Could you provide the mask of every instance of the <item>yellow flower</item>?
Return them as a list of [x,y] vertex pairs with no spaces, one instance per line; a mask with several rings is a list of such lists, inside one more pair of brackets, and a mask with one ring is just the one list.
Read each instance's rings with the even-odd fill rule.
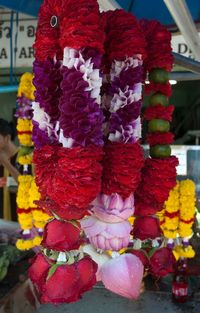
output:
[[128,222],[129,221],[131,225],[133,225],[136,217],[132,216],[128,218]]
[[178,261],[180,257],[176,250],[172,250],[174,256],[176,260],[177,261]]
[[[33,145],[32,138],[32,134],[31,134],[33,126],[32,123],[32,121],[27,119],[20,119],[20,117],[17,121],[17,125],[18,137],[20,144],[24,146],[31,146]],[[31,132],[29,133],[22,133],[24,132]]]
[[41,195],[40,194],[37,186],[35,182],[35,180],[33,177],[29,191],[29,198],[30,206],[31,208],[35,208],[38,206],[35,203],[35,201],[40,199]]
[[33,244],[32,242],[33,246],[34,247],[39,246],[41,244],[42,238],[43,237],[37,236],[33,238]]
[[171,239],[175,239],[177,236],[177,230],[173,230],[163,229],[163,233],[166,238]]
[[18,161],[19,164],[23,165],[28,164],[26,165],[31,165],[32,163],[32,154],[28,154],[23,156],[18,157],[17,161]]
[[17,123],[17,131],[20,132],[30,132],[28,131],[32,132],[32,128],[33,128],[32,122],[31,120],[18,118]]
[[166,216],[164,222],[165,220],[164,224],[166,229],[172,230],[176,230],[178,227],[179,222],[179,218],[178,216],[176,217],[170,218]]
[[178,232],[180,237],[184,238],[187,237],[191,237],[193,233],[192,226],[192,225],[187,226],[189,225],[182,223],[180,223],[179,226]]
[[33,227],[32,212],[28,212],[30,213],[22,213],[18,214],[18,220],[20,224],[20,225],[23,230],[30,229]]
[[22,240],[24,239],[18,239],[16,243],[16,247],[20,250],[29,250],[33,247],[33,243],[32,239]]
[[29,204],[29,192],[31,185],[31,184],[33,177],[30,175],[20,175],[18,178],[19,185],[18,187],[17,198],[16,200],[18,208],[25,209],[29,209],[30,205]]
[[188,194],[188,196],[195,195],[195,185],[193,181],[188,179],[181,181],[180,184],[180,191],[181,195],[187,196]]
[[17,96],[20,97],[24,95],[27,98],[31,100],[34,100],[34,94],[35,88],[33,84],[32,83],[33,78],[33,74],[26,72],[21,77]]
[[184,221],[189,221],[193,219],[195,214],[195,185],[193,181],[187,179],[179,182],[177,182],[176,186],[170,192],[168,199],[164,204],[165,212],[172,213],[179,212],[179,216],[174,217],[170,218],[166,213],[165,216],[164,223],[161,224],[161,227],[166,238],[176,238],[178,233],[180,237],[190,237],[192,234],[192,230],[193,220],[189,223],[184,223]]
[[30,135],[28,134],[18,134],[18,139],[20,144],[25,146],[29,146],[29,147],[33,146],[32,137],[31,133]]
[[180,245],[179,245],[175,247],[174,250],[179,256],[179,257],[186,258],[193,258],[195,256],[195,252],[191,245],[190,245],[186,247],[184,247]]

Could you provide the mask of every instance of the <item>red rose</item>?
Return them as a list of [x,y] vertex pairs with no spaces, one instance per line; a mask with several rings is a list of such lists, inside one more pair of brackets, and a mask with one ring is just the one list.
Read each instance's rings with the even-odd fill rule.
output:
[[84,257],[84,258],[80,260],[77,264],[77,270],[79,271],[80,277],[79,284],[80,282],[80,289],[81,293],[89,290],[95,285],[96,281],[96,276],[95,274],[97,270],[97,265],[92,259],[88,257]]
[[137,217],[135,221],[134,222],[133,233],[134,237],[140,239],[140,240],[153,239],[160,236],[161,234],[161,232],[158,219],[151,216],[145,216],[141,217]]
[[72,222],[67,222],[54,219],[45,225],[44,234],[42,242],[42,246],[48,249],[50,249],[58,251],[65,251],[74,250],[79,248],[81,242],[80,237],[80,226],[78,222],[76,226],[71,223]]
[[41,254],[36,255],[31,261],[32,264],[29,269],[29,276],[32,281],[36,286],[39,293],[41,293],[43,289],[44,283],[45,285],[46,278],[48,274],[49,268],[50,270],[51,265],[46,257],[40,253]]
[[150,273],[155,276],[163,276],[161,277],[168,275],[168,274],[173,272],[176,261],[174,256],[172,250],[169,249],[165,247],[158,249],[153,255],[150,260]]
[[145,196],[145,200],[144,197],[137,196],[137,192],[135,195],[135,210],[134,215],[137,216],[141,216],[154,215],[163,208],[162,207],[162,206],[160,207],[158,203],[154,201],[154,198],[149,194]]
[[79,300],[84,292],[90,290],[96,282],[96,278],[97,264],[93,260],[88,257],[86,257],[81,260],[71,265],[60,265],[49,279],[47,279],[45,284],[43,287],[43,291],[41,295],[41,303],[51,303],[55,304],[75,302],[75,301]]
[[128,250],[128,254],[129,253],[133,254],[139,258],[142,263],[143,263],[144,267],[148,268],[149,266],[149,259],[147,255],[144,250],[136,250],[132,249],[134,250]]

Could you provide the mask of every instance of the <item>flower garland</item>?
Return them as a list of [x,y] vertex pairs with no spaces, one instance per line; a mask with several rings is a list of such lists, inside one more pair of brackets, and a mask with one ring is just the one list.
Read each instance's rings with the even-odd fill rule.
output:
[[165,202],[164,213],[163,215],[164,219],[162,225],[164,235],[167,239],[168,243],[168,247],[175,250],[173,250],[177,258],[181,257],[188,258],[192,258],[196,255],[192,247],[189,243],[189,239],[193,235],[192,227],[194,222],[195,210],[195,185],[192,180],[187,179],[176,183],[178,184],[170,191],[169,199]]
[[18,92],[18,96],[17,100],[18,106],[16,115],[18,118],[17,123],[18,137],[21,147],[18,153],[17,160],[20,165],[23,165],[23,175],[20,175],[18,179],[19,185],[17,195],[17,210],[18,218],[22,231],[22,238],[17,241],[16,244],[17,248],[21,250],[26,250],[34,247],[40,245],[42,239],[43,229],[46,222],[49,218],[48,214],[44,214],[42,209],[38,208],[34,203],[35,200],[39,200],[40,196],[37,190],[31,168],[32,162],[32,158],[33,144],[31,136],[32,136],[32,100],[34,100],[34,96],[35,88],[32,83],[33,75],[30,73],[26,73],[21,76]]
[[[106,288],[116,293],[127,297],[133,299],[137,298],[140,292],[140,286],[143,275],[143,267],[141,261],[135,256],[131,254],[120,254],[129,245],[131,226],[129,218],[134,212],[134,193],[140,180],[140,170],[143,165],[143,153],[139,143],[139,139],[141,135],[140,113],[142,102],[141,97],[143,68],[142,66],[145,53],[145,41],[140,30],[138,23],[132,15],[121,10],[117,10],[104,14],[106,36],[105,51],[108,61],[105,66],[104,82],[107,78],[107,83],[109,87],[104,97],[103,107],[106,112],[107,119],[105,123],[105,133],[106,141],[104,152],[102,186],[102,192],[93,204],[91,217],[82,220],[81,225],[91,244],[97,249],[103,250],[105,256],[108,252],[112,258],[107,260],[103,265],[99,266],[99,271],[98,278],[102,280]],[[125,277],[125,272],[129,272],[131,277]],[[119,272],[119,277],[115,277],[115,272]],[[130,287],[133,283],[133,279],[135,284],[135,288]],[[119,271],[123,265],[123,273]],[[120,280],[121,286],[118,285]]]
[[[161,211],[170,191],[176,184],[176,171],[177,159],[170,155],[170,147],[173,137],[169,130],[169,123],[172,117],[173,107],[168,105],[170,86],[166,79],[166,72],[171,69],[172,61],[170,42],[170,34],[158,23],[140,23],[145,32],[149,52],[146,60],[146,44],[140,25],[132,15],[121,10],[100,15],[97,0],[58,0],[45,0],[40,10],[35,46],[34,83],[36,87],[33,118],[33,139],[35,143],[34,159],[37,185],[42,197],[36,203],[50,212],[54,216],[45,226],[41,252],[35,257],[29,270],[29,275],[36,287],[42,303],[60,303],[77,301],[85,291],[90,290],[97,280],[102,280],[106,288],[133,300],[138,297],[144,270],[143,264],[148,264],[151,273],[164,275],[172,271],[175,260],[172,252],[168,247],[160,248],[148,259],[143,252],[129,249],[131,225],[130,221],[134,212],[134,194],[137,187],[135,218],[133,231],[134,237],[143,240],[156,239],[162,234],[156,212]],[[150,133],[148,139],[151,146],[151,157],[146,160],[141,181],[141,169],[144,163],[142,151],[139,142],[141,127],[140,119],[143,66],[151,72],[149,76],[151,81],[149,88],[154,94],[150,101],[156,105],[145,112],[145,117],[149,122]],[[165,79],[158,83],[155,79],[157,67]]]
[[[30,277],[35,284],[40,295],[41,303],[57,303],[77,301],[84,292],[92,288],[96,281],[95,274],[97,270],[97,264],[80,249],[81,239],[81,233],[79,221],[74,221],[81,218],[88,212],[89,203],[100,193],[102,168],[100,164],[102,157],[103,134],[102,129],[103,114],[100,108],[100,90],[101,84],[100,69],[103,47],[104,36],[101,26],[100,16],[97,2],[93,0],[76,2],[72,1],[62,1],[62,15],[54,1],[45,1],[40,10],[39,23],[35,44],[36,52],[36,59],[34,67],[36,92],[36,102],[34,106],[34,124],[37,128],[34,137],[36,148],[34,155],[34,160],[36,167],[36,182],[43,197],[38,203],[42,203],[55,217],[46,225],[42,242],[43,253],[38,254],[29,270]],[[59,42],[61,46],[52,48],[44,31],[47,21],[47,11],[48,15],[48,23],[59,21],[49,37],[55,43],[58,38],[54,37],[55,33],[60,35]],[[60,51],[63,51],[63,65],[59,62],[60,56]],[[55,288],[55,282],[59,279],[61,284]],[[45,80],[46,84],[45,93],[43,86]]]
[[[176,183],[176,172],[177,160],[174,156],[170,156],[171,152],[170,147],[166,145],[173,142],[173,136],[169,131],[169,122],[172,120],[173,106],[168,106],[168,99],[162,90],[157,90],[154,85],[159,85],[160,89],[169,85],[168,78],[168,71],[171,70],[173,61],[170,42],[171,36],[167,29],[158,22],[156,21],[142,21],[141,24],[145,33],[148,45],[148,57],[145,64],[146,68],[149,72],[150,84],[145,86],[147,93],[154,91],[149,100],[149,106],[145,111],[144,116],[148,123],[149,134],[147,138],[150,144],[150,154],[151,158],[148,158],[144,164],[142,181],[137,191],[136,206],[136,215],[144,216],[145,215],[152,215],[161,210],[164,202],[168,197],[170,189],[174,187]],[[143,199],[143,194],[145,194],[145,199]]]
[[[144,32],[147,42],[148,55],[144,65],[149,75],[149,84],[144,87],[147,94],[151,93],[149,100],[149,106],[144,113],[144,117],[148,122],[148,130],[147,141],[150,145],[150,157],[145,160],[145,164],[142,170],[142,180],[136,192],[135,203],[135,219],[132,232],[134,237],[134,249],[143,249],[149,256],[147,267],[149,272],[156,276],[162,276],[173,271],[173,266],[175,259],[171,250],[167,247],[162,247],[162,242],[161,238],[162,232],[161,225],[157,215],[161,215],[161,223],[163,218],[162,215],[163,204],[167,199],[170,191],[176,184],[176,168],[178,161],[176,157],[171,155],[171,150],[170,145],[173,141],[173,135],[170,131],[170,121],[172,120],[173,106],[169,105],[168,98],[171,93],[171,87],[168,80],[168,72],[172,69],[173,59],[171,51],[171,36],[167,29],[158,22],[142,20],[140,24]],[[157,265],[162,261],[163,268]],[[171,260],[169,265],[167,258]]]

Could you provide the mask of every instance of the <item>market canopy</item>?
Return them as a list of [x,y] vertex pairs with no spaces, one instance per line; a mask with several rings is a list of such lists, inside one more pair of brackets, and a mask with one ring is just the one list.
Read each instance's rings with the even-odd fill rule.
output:
[[[101,0],[98,2],[102,3],[102,6],[109,9],[111,6],[115,7],[119,6],[128,11],[132,12],[137,18],[158,19],[161,23],[167,25],[171,25],[175,23],[169,12],[163,0],[158,0],[151,1],[147,0],[119,0],[115,1],[111,0]],[[39,8],[43,0],[0,0],[0,6],[4,6],[13,10],[24,13],[34,16],[37,16]],[[186,0],[187,4],[193,19],[196,23],[200,20],[200,0]]]
[[[138,19],[145,18],[150,20],[155,19],[168,26],[176,25],[182,34],[188,46],[191,49],[196,60],[200,62],[200,38],[195,26],[200,20],[200,0],[156,0],[152,1],[146,0],[98,0],[100,7],[104,10],[119,8],[121,7],[126,10],[133,13]],[[0,6],[6,7],[12,10],[30,15],[36,17],[40,6],[43,0],[0,0]],[[195,63],[191,65],[191,61],[187,58],[179,60],[181,56],[177,55],[175,58],[175,63],[184,67],[196,73],[200,73],[200,63],[194,61]]]

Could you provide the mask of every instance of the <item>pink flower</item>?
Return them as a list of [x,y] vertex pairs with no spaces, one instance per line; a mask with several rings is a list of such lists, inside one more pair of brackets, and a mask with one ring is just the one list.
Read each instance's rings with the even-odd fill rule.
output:
[[102,281],[107,289],[115,293],[127,298],[132,299],[137,299],[140,294],[141,285],[142,281],[144,268],[142,263],[138,257],[132,254],[124,254],[110,260],[103,264],[100,270],[100,276]]
[[85,232],[86,235],[89,239],[91,244],[95,246],[97,248],[104,250],[110,250],[117,251],[128,246],[131,227],[130,223],[128,221],[124,221],[119,223],[107,223],[100,220],[94,216],[91,216],[91,217],[81,220],[81,226]]
[[115,223],[122,222],[126,220],[132,215],[134,214],[134,198],[132,193],[127,199],[123,200],[121,196],[116,193],[111,195],[107,195],[103,194],[98,196],[97,198],[93,203],[93,207],[92,211],[93,211],[96,217],[102,221],[110,223]]

